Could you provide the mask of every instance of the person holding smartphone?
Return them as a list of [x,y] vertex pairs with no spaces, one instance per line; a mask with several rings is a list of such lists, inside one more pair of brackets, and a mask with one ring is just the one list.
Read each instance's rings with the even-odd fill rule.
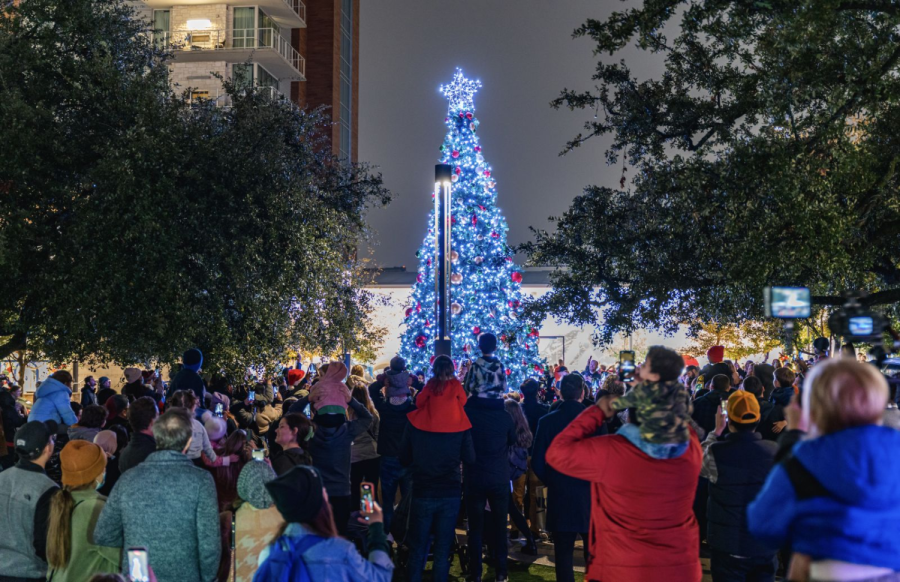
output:
[[367,537],[368,560],[360,555],[353,543],[339,536],[328,494],[318,470],[307,466],[298,466],[264,485],[287,525],[282,535],[261,552],[256,577],[262,580],[272,579],[278,563],[301,561],[313,582],[352,582],[363,580],[370,582],[391,582],[394,566],[389,554],[390,547],[385,534],[381,509],[377,503],[373,503],[373,512],[358,514],[358,523],[368,526]]

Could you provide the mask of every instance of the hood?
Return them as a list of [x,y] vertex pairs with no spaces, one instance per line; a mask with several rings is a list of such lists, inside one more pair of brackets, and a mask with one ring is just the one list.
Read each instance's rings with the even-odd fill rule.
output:
[[388,399],[398,397],[406,396],[410,395],[409,384],[410,373],[407,370],[401,371],[388,370],[385,375],[384,380],[386,388],[386,396]]
[[320,382],[338,383],[342,383],[347,376],[348,369],[343,362],[337,361],[333,361],[329,363],[325,373],[320,380]]
[[94,437],[99,433],[101,429],[84,427],[73,425],[68,428],[68,436],[70,440],[87,440],[93,442]]
[[882,426],[868,425],[847,429],[799,443],[793,450],[793,454],[820,482],[834,496],[850,506],[872,508],[895,507],[900,495],[900,457],[896,453],[900,448],[900,431]]
[[501,361],[493,356],[482,356],[474,361],[470,372],[467,377],[471,382],[466,385],[476,397],[500,399],[507,390],[506,372]]
[[54,394],[61,392],[65,393],[68,399],[71,395],[73,391],[64,384],[53,378],[47,378],[37,390],[35,394],[35,398],[46,398]]
[[324,441],[326,443],[330,443],[341,438],[348,429],[348,423],[345,423],[337,427],[324,427],[314,423],[314,438]]

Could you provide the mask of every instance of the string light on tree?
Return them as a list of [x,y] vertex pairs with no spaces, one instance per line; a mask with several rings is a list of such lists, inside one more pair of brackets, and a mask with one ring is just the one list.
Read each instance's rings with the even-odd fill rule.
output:
[[[528,377],[536,376],[543,365],[538,353],[533,322],[524,321],[521,311],[525,298],[521,290],[522,274],[513,261],[506,243],[507,224],[496,205],[497,183],[477,136],[479,121],[475,116],[474,96],[481,86],[480,81],[469,79],[457,68],[451,83],[441,86],[440,91],[448,99],[447,133],[440,150],[440,162],[452,166],[453,193],[451,205],[451,259],[453,266],[451,278],[451,310],[452,356],[455,361],[481,356],[476,341],[482,332],[491,332],[506,339],[499,343],[497,354],[509,371],[509,386],[516,386]],[[403,323],[406,327],[401,336],[401,354],[413,370],[428,370],[436,326],[428,325],[435,303],[435,266],[429,259],[434,255],[435,231],[429,228],[417,256],[419,260],[418,273],[409,304],[418,309],[407,309]],[[435,224],[433,211],[427,224]]]

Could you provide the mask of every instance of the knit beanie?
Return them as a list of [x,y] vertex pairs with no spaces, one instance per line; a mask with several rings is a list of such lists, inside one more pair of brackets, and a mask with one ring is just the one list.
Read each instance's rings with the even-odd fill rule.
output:
[[116,433],[111,430],[102,430],[93,439],[94,444],[98,445],[107,455],[112,456],[116,454],[118,442]]
[[276,478],[276,473],[268,463],[258,461],[246,463],[240,473],[237,484],[237,492],[239,497],[257,509],[266,509],[274,505],[274,500],[264,485]]
[[320,476],[314,468],[303,465],[298,465],[282,475],[266,483],[265,486],[279,512],[288,523],[306,523],[313,519],[320,511],[324,503],[323,484]]
[[191,348],[184,352],[182,360],[183,367],[192,371],[198,372],[202,366],[203,362],[203,354],[198,348]]
[[208,416],[204,422],[204,427],[211,441],[217,441],[225,436],[227,426],[223,419],[215,416]]
[[124,369],[124,374],[126,382],[130,384],[142,379],[142,373],[140,369],[135,367],[129,367]]
[[718,345],[716,346],[712,346],[707,352],[707,357],[710,363],[714,364],[721,363],[724,359],[724,355],[725,347]]
[[62,472],[62,484],[74,487],[84,485],[96,480],[105,470],[107,459],[106,455],[99,445],[83,440],[74,440],[65,445],[59,455]]

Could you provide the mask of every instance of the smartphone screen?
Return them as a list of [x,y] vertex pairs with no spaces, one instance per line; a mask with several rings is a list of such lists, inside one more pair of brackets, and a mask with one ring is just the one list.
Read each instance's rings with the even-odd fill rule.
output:
[[277,396],[278,394],[278,387],[273,385],[273,394]]
[[148,556],[146,548],[129,548],[127,551],[127,573],[128,579],[132,582],[149,582],[150,579],[149,574]]
[[361,505],[360,510],[364,513],[372,513],[374,510],[374,487],[373,483],[367,482],[363,482],[360,486],[360,501]]
[[265,459],[265,451],[261,449],[257,449],[252,451],[252,458],[255,460],[260,461],[264,461]]
[[629,382],[634,380],[635,368],[635,351],[625,350],[627,351],[620,351],[619,360],[619,379],[623,382]]
[[254,390],[250,390],[248,393],[248,400],[252,402],[253,401],[255,400],[255,392]]
[[223,408],[223,404],[218,402],[215,406],[215,415],[218,417],[222,418],[224,415]]

